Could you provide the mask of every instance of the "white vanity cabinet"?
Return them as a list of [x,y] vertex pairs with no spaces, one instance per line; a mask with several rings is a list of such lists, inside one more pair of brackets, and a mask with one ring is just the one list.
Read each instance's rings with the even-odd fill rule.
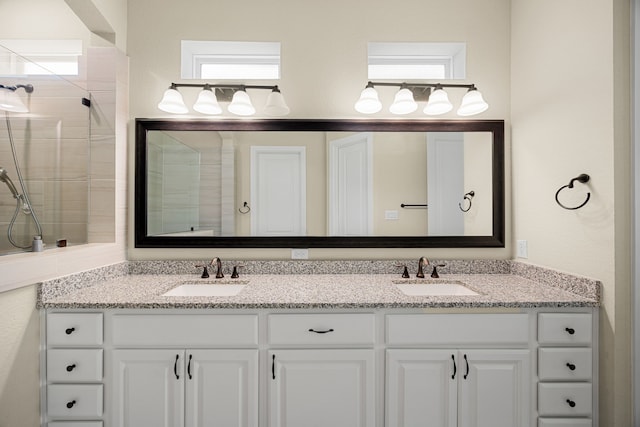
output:
[[270,368],[268,392],[269,427],[303,426],[330,427],[366,427],[375,426],[375,406],[376,388],[374,343],[375,339],[375,316],[371,313],[341,314],[276,314],[268,316],[268,359]]
[[[529,338],[529,316],[525,314],[476,314],[470,315],[449,314],[433,315],[387,315],[387,341],[386,362],[386,427],[393,427],[468,427],[524,427],[530,425],[530,392],[531,384]],[[453,345],[458,346],[475,344],[478,348],[437,348]]]
[[42,407],[44,427],[133,427],[146,426],[199,427],[525,427],[598,426],[597,308],[540,308],[431,310],[427,309],[183,309],[44,310]]
[[46,399],[46,418],[51,426],[65,426],[72,422],[83,421],[89,426],[101,427],[103,415],[103,314],[94,312],[66,312],[62,313],[53,313],[48,316],[46,326],[45,351],[46,380],[44,388]]
[[112,362],[113,366],[112,379],[114,393],[112,403],[112,425],[117,426],[185,426],[194,427],[217,426],[257,426],[257,381],[258,351],[242,349],[234,350],[204,350],[146,349],[115,349],[113,353]]
[[551,427],[570,426],[591,427],[595,404],[592,382],[595,376],[592,344],[593,340],[594,319],[590,313],[570,313],[542,312],[538,315],[538,375],[539,379],[538,388],[539,427]]

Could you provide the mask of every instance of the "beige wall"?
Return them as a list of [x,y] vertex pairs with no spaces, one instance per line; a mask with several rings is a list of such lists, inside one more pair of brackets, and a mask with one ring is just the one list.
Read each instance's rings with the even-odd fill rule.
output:
[[[512,107],[513,197],[514,239],[528,240],[529,262],[599,279],[604,286],[600,325],[600,394],[601,426],[631,426],[630,313],[629,211],[630,171],[628,54],[629,38],[629,5],[627,1],[574,0],[565,2],[512,0]],[[580,173],[588,173],[592,179],[587,186],[577,185],[574,191],[584,197],[585,191],[591,191],[591,200],[584,208],[574,211],[564,210],[555,203],[554,195],[558,188]]]
[[[158,110],[156,106],[163,92],[171,82],[180,81],[180,43],[182,39],[207,40],[280,41],[282,48],[282,79],[278,83],[291,109],[290,118],[364,118],[352,108],[367,80],[367,42],[372,41],[463,41],[467,43],[467,80],[477,84],[491,105],[490,110],[477,118],[494,119],[508,119],[510,101],[509,0],[465,0],[454,2],[439,0],[404,0],[400,3],[376,0],[364,4],[334,0],[312,3],[293,0],[283,0],[276,4],[260,1],[219,3],[206,0],[187,0],[178,8],[171,0],[129,0],[128,21],[128,53],[131,58],[131,118],[170,116]],[[427,256],[461,258],[509,258],[511,253],[509,247],[503,249],[363,249],[358,251],[335,249],[311,249],[310,258],[378,258]],[[200,258],[212,255],[210,250],[157,250],[133,248],[133,233],[130,233],[129,258],[134,259],[179,258]],[[289,249],[257,250],[217,249],[215,255],[225,258],[289,259]],[[380,94],[387,106],[392,101],[393,88],[380,88]],[[182,92],[188,106],[195,101],[197,91],[184,88]],[[264,101],[267,91],[252,91],[251,95],[257,105]],[[454,103],[458,103],[465,91],[451,91],[450,96]],[[387,112],[380,112],[375,117],[393,117]],[[425,117],[420,111],[409,117]],[[456,118],[455,113],[450,113],[445,118]],[[510,236],[509,220],[506,234]]]

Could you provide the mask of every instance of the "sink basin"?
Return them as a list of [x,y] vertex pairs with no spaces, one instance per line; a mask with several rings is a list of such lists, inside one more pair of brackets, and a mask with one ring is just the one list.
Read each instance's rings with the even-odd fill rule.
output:
[[419,282],[394,282],[397,288],[406,295],[411,296],[435,296],[458,295],[478,295],[478,293],[468,288],[460,282],[451,281],[445,282],[435,281]]
[[240,282],[236,281],[233,283],[201,283],[195,282],[189,283],[185,283],[175,287],[161,296],[199,297],[200,296],[235,296],[246,286],[247,282]]

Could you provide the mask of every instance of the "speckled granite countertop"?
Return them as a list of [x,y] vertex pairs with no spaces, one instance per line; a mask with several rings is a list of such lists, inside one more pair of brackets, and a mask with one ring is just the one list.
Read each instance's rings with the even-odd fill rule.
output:
[[[101,280],[87,287],[75,286],[69,280],[63,292],[59,282],[41,286],[38,307],[43,308],[181,308],[258,309],[377,308],[474,308],[599,307],[599,281],[573,281],[559,276],[557,283],[550,284],[537,280],[516,274],[441,274],[441,282],[460,281],[480,295],[470,296],[407,296],[393,284],[402,279],[398,274],[245,274],[238,281],[248,281],[247,285],[237,296],[221,297],[170,297],[161,295],[177,286],[188,282],[211,283],[216,279],[200,279],[197,274],[123,274]],[[230,284],[231,279],[226,278],[221,280]],[[403,279],[414,283],[416,279]]]

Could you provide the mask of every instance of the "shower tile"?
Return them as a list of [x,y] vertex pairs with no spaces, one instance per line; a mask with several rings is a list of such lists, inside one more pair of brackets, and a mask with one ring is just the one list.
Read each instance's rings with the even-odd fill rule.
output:
[[82,223],[86,224],[88,220],[88,193],[86,181],[48,181],[43,185],[45,186],[44,201],[45,206],[43,218],[46,222],[69,223]]
[[103,140],[97,141],[92,140],[90,147],[90,173],[92,179],[114,179],[115,163],[115,138],[111,137],[107,137]]

